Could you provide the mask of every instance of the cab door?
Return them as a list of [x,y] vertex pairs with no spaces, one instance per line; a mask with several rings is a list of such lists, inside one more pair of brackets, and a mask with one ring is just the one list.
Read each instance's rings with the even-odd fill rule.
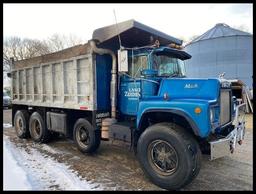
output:
[[121,75],[119,87],[119,108],[122,114],[134,116],[138,113],[137,112],[139,100],[141,96],[141,80],[138,78],[141,78],[141,71],[148,68],[148,59],[147,55],[138,55],[133,57],[129,57],[128,68],[128,73],[126,74]]

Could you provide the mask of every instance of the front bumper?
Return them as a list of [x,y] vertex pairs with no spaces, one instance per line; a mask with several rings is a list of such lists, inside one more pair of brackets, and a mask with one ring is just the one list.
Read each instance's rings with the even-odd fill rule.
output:
[[232,124],[234,125],[234,129],[225,137],[214,141],[209,142],[210,144],[211,157],[210,159],[212,160],[229,155],[231,153],[233,153],[237,142],[241,145],[244,138],[245,130],[245,103],[240,105],[239,105],[236,107],[235,116],[234,120]]

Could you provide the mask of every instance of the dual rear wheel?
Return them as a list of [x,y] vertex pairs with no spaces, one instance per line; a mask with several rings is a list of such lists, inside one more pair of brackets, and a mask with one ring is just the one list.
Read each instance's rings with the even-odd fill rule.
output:
[[[53,136],[54,132],[50,132],[45,125],[45,123],[42,117],[39,112],[35,112],[29,117],[28,111],[24,110],[18,110],[15,115],[14,120],[14,125],[16,133],[19,138],[27,138],[31,136],[32,139],[36,142],[44,143],[48,142],[51,137]],[[100,144],[100,131],[95,131],[90,123],[85,119],[82,119],[82,118],[77,120],[74,126],[73,133],[73,138],[79,150],[84,153],[91,153],[97,150]]]
[[50,137],[50,133],[46,128],[42,117],[38,112],[34,112],[29,118],[29,116],[28,112],[25,110],[18,110],[15,115],[14,120],[14,125],[16,133],[19,138],[26,138],[31,137],[35,142],[39,142],[44,143],[48,141]]

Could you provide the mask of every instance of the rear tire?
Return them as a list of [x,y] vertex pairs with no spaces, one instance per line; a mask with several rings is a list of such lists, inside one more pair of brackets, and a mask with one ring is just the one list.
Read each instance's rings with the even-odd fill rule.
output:
[[31,137],[35,142],[45,143],[49,141],[50,137],[50,133],[46,127],[45,128],[45,123],[42,117],[38,112],[34,112],[31,116],[30,118],[29,125],[29,129]]
[[14,126],[16,133],[19,138],[28,138],[29,136],[29,115],[27,111],[25,110],[18,110],[15,115],[14,120]]
[[91,153],[95,152],[98,148],[100,144],[100,135],[99,131],[94,130],[92,126],[86,119],[81,118],[77,120],[74,126],[73,133],[73,138],[79,150],[84,153]]
[[143,170],[150,180],[157,185],[162,188],[169,190],[176,190],[190,183],[198,174],[200,170],[201,154],[199,147],[197,143],[192,136],[183,128],[173,123],[160,123],[151,126],[146,129],[142,134],[139,139],[137,146],[137,153],[138,159],[141,165]]

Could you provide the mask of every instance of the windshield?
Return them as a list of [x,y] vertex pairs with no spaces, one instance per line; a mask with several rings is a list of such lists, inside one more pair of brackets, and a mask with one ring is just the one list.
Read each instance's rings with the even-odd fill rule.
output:
[[141,71],[148,68],[148,59],[146,55],[141,55],[139,56],[130,57],[128,60],[129,62],[128,70],[128,73],[131,77],[136,78],[141,77]]
[[180,60],[180,59],[164,55],[153,55],[152,58],[153,65],[153,69],[158,70],[158,76],[178,77],[183,77],[185,76],[185,72],[184,61]]

